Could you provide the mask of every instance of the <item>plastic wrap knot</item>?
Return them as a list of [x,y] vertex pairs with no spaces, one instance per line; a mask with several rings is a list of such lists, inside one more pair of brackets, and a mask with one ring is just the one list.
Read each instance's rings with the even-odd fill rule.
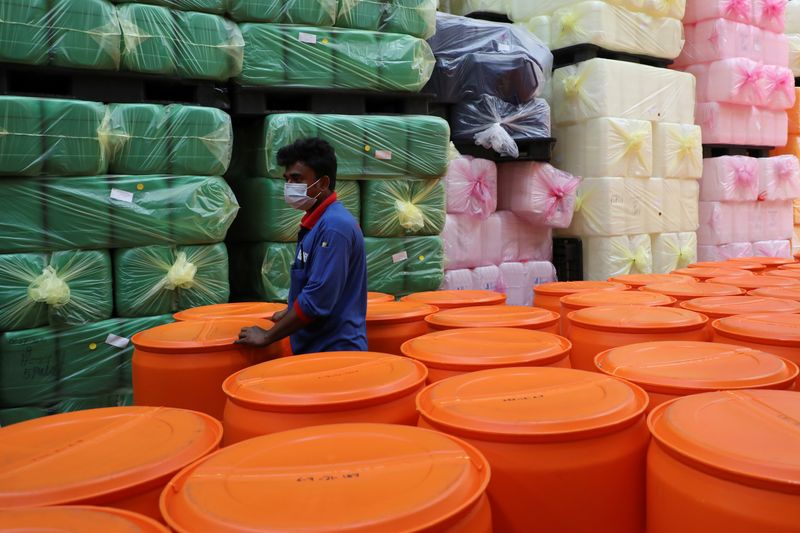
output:
[[785,11],[786,0],[761,0],[762,8],[762,13],[764,17],[777,22],[783,15]]
[[424,215],[421,209],[409,201],[401,200],[395,200],[395,206],[399,222],[403,228],[412,232],[420,231],[424,226],[425,222]]
[[759,64],[753,65],[739,65],[737,69],[739,78],[733,88],[735,93],[739,93],[746,88],[752,88],[758,97],[763,98],[761,85],[760,82],[764,76],[764,71],[763,66]]
[[679,159],[683,160],[691,157],[694,151],[700,144],[700,140],[699,135],[695,132],[694,132],[687,135],[675,134],[675,140],[678,146],[676,151]]
[[66,304],[70,301],[71,293],[69,286],[64,280],[60,278],[55,270],[52,266],[47,266],[42,272],[28,287],[28,295],[33,302],[42,303],[52,306],[62,306]]
[[197,270],[196,265],[188,261],[187,257],[185,252],[179,252],[175,261],[170,268],[165,277],[165,283],[164,287],[169,290],[175,290],[179,288],[188,289],[194,285],[194,281]]
[[722,5],[722,10],[725,15],[729,17],[734,17],[742,21],[747,22],[750,20],[751,8],[750,0],[729,0]]
[[581,90],[582,82],[582,77],[575,75],[577,76],[569,76],[563,79],[563,86],[565,95],[569,98],[574,98],[579,96]]
[[789,181],[795,176],[796,170],[796,166],[790,156],[789,158],[781,158],[781,160],[776,162],[776,172],[777,176],[780,181]]
[[765,73],[766,85],[768,96],[775,94],[776,92],[783,91],[786,96],[791,100],[795,98],[794,78],[791,72],[787,70],[774,69]]
[[758,181],[758,175],[756,169],[746,165],[736,165],[733,169],[734,186],[745,188],[751,187]]
[[560,33],[561,37],[574,33],[577,27],[579,20],[579,16],[576,12],[570,11],[571,12],[563,13],[559,18]]
[[515,159],[519,157],[519,148],[516,142],[506,130],[503,126],[503,122],[495,122],[488,128],[474,135],[475,143],[487,149],[491,149],[501,154]]

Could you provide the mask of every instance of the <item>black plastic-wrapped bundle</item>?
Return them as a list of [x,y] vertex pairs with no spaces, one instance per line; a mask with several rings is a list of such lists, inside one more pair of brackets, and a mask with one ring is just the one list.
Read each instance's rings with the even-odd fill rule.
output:
[[428,41],[436,57],[436,65],[427,89],[437,94],[441,102],[456,103],[463,100],[474,100],[485,93],[517,104],[529,102],[541,93],[552,68],[553,57],[547,46],[525,29],[514,25],[477,20],[441,13],[437,13],[437,33]]

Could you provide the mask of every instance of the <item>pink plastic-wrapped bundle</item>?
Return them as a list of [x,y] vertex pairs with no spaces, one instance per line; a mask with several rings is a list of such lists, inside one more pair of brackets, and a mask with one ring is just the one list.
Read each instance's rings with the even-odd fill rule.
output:
[[753,10],[752,23],[759,27],[774,33],[783,33],[785,28],[785,15],[787,0],[753,0]]
[[788,258],[792,257],[791,246],[791,240],[772,240],[770,241],[759,241],[753,243],[753,255],[759,257],[771,257]]
[[759,199],[768,201],[791,200],[800,197],[800,160],[793,155],[778,156],[758,159],[759,165]]
[[447,212],[453,214],[463,214],[484,219],[488,218],[497,208],[497,167],[495,163],[488,160],[463,156],[451,161],[445,179],[447,202]]
[[571,223],[576,201],[576,191],[580,182],[578,178],[566,172],[559,170],[547,163],[521,162],[501,165],[499,169],[499,187],[504,190],[501,195],[509,204],[510,210],[531,224],[553,228],[567,228]]
[[480,226],[480,258],[478,262],[472,266],[476,267],[496,265],[501,263],[503,259],[502,230],[502,226],[501,222],[498,218],[489,216],[486,220],[481,221]]
[[501,262],[516,262],[520,260],[519,234],[520,224],[518,219],[515,214],[509,211],[499,211],[490,217],[497,220],[500,225],[501,257]]
[[708,158],[703,160],[703,175],[700,181],[700,198],[704,201],[726,202],[741,201],[757,201],[759,194],[759,163],[757,159],[743,156],[722,156],[724,157]]
[[763,30],[750,25],[723,19],[714,19],[692,24],[685,24],[684,28],[686,41],[683,51],[674,63],[672,67],[677,68],[731,58],[742,57],[758,61],[763,59],[762,51],[756,46],[756,40],[760,43],[763,39],[759,36]]
[[755,255],[753,251],[753,245],[748,242],[741,242],[737,243],[731,243],[719,245],[698,245],[698,261],[710,261],[712,262],[723,261],[734,258],[752,257]]
[[447,215],[444,229],[441,236],[444,242],[445,262],[445,268],[451,270],[472,268],[480,265],[481,257],[481,220],[467,215]]
[[754,202],[740,203],[729,203],[701,201],[699,207],[699,227],[697,233],[699,245],[712,245],[727,244],[733,242],[750,242],[748,227],[751,206],[756,204]]
[[761,93],[762,99],[761,106],[774,111],[784,111],[793,107],[795,103],[796,97],[793,72],[785,66],[766,65],[761,68],[761,82],[762,88]]
[[759,146],[784,146],[788,139],[788,118],[785,111],[775,111],[748,106],[714,102],[698,103],[695,110],[697,122],[702,126],[703,144],[729,144]]
[[444,281],[441,288],[443,290],[474,290],[472,275],[472,271],[468,269],[459,269],[455,270],[445,270]]
[[791,200],[786,201],[756,202],[748,204],[750,212],[748,219],[748,239],[743,239],[751,242],[790,239],[793,234],[793,209]]
[[767,65],[787,66],[790,65],[790,42],[788,36],[782,33],[776,33],[754,28],[754,40],[755,46],[760,54],[760,61]]
[[765,67],[759,63],[750,59],[739,57],[740,58],[724,59],[710,63],[690,66],[685,70],[697,77],[696,94],[696,100],[701,103],[710,102],[718,102],[745,105],[764,105],[766,91],[764,82],[765,72]]
[[472,290],[481,290],[496,291],[501,282],[500,281],[501,275],[499,267],[495,265],[489,265],[491,266],[477,267],[471,271],[472,285]]
[[552,261],[553,253],[552,230],[548,228],[533,226],[522,221],[519,230],[519,260],[524,262],[527,261]]
[[754,7],[753,0],[686,0],[685,16],[683,20],[685,24],[720,18],[747,24],[753,23]]

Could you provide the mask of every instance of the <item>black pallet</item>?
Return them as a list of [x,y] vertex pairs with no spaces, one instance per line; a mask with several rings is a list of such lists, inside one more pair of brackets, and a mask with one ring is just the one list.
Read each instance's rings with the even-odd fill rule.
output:
[[582,241],[577,238],[572,238],[554,237],[553,242],[553,263],[557,272],[558,281],[583,281],[583,264]]
[[745,156],[757,158],[762,158],[769,157],[770,153],[775,147],[753,146],[725,145],[718,144],[703,144],[703,158],[709,158],[727,156]]
[[484,148],[475,144],[474,142],[455,140],[453,141],[460,154],[490,160],[499,163],[522,161],[526,161],[547,162],[551,161],[556,140],[555,138],[541,138],[516,142],[520,151],[518,159],[502,155],[493,150]]
[[795,77],[795,87],[800,87],[800,77]]
[[136,73],[23,65],[0,63],[0,94],[28,96],[66,98],[113,103],[182,103],[227,109],[229,105],[225,89],[214,82],[201,80],[189,80],[161,75],[141,74]]
[[661,68],[665,68],[672,64],[673,60],[616,51],[606,49],[593,44],[580,44],[551,51],[554,58],[553,69],[560,68],[596,58],[601,58],[636,63]]
[[476,11],[478,12],[473,12],[466,15],[465,16],[473,19],[499,23],[510,23],[512,22],[507,15],[493,12],[485,11]]
[[425,93],[377,92],[335,89],[297,89],[247,86],[231,83],[229,88],[232,114],[240,116],[262,116],[276,113],[295,112],[305,112],[325,114],[347,114],[351,115],[374,114],[428,115],[434,95]]

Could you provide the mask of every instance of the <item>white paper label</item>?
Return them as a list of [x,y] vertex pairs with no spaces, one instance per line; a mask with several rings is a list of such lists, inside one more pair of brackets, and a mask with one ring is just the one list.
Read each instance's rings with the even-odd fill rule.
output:
[[404,251],[396,254],[392,255],[392,259],[393,263],[396,263],[404,261],[408,259],[408,255],[406,251]]
[[118,189],[112,188],[110,194],[110,198],[116,200],[128,203],[133,203],[134,193]]
[[122,349],[126,348],[130,344],[130,339],[112,334],[110,334],[106,337],[105,343],[111,346]]
[[317,39],[316,35],[302,32],[300,32],[299,35],[299,41],[309,44],[315,44],[317,43]]
[[392,151],[378,150],[375,153],[375,157],[380,160],[391,160],[392,158]]
[[503,43],[498,43],[498,50],[503,53],[507,53],[511,52],[511,47],[509,44]]

